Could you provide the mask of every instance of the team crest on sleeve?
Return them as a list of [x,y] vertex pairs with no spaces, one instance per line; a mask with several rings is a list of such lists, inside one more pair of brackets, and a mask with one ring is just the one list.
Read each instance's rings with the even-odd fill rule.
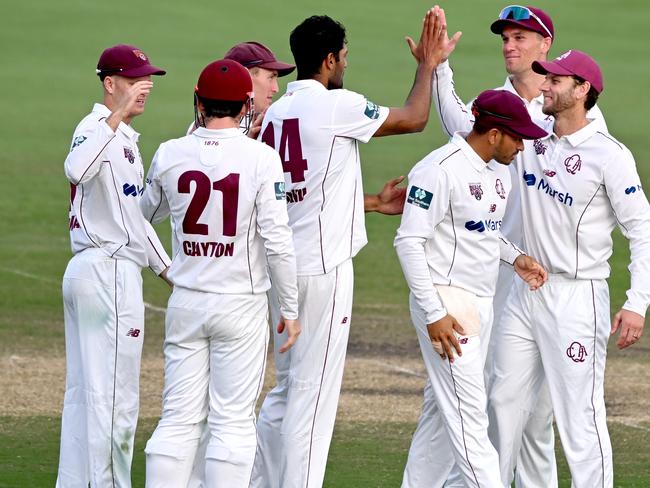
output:
[[285,187],[285,182],[276,182],[274,183],[275,191],[275,196],[276,200],[283,200],[286,198]]
[[506,192],[503,184],[501,180],[496,178],[495,189],[498,195],[501,199],[505,199],[506,197]]
[[411,204],[424,209],[429,209],[432,200],[433,194],[423,189],[416,186],[412,186],[407,199],[407,203]]
[[469,186],[470,194],[475,197],[476,200],[480,200],[482,199],[483,191],[482,187],[480,183],[470,183]]
[[379,116],[379,106],[372,102],[368,100],[367,99],[366,107],[364,113],[368,118],[373,119],[373,120],[378,118]]
[[74,137],[73,143],[71,149],[71,151],[75,148],[83,143],[87,138],[87,137],[82,135],[75,138]]

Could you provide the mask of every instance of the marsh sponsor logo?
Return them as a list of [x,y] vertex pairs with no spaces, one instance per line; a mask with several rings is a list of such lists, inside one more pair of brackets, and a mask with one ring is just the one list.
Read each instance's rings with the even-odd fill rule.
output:
[[483,232],[487,230],[490,231],[496,231],[500,229],[502,222],[501,220],[485,219],[486,220],[475,221],[471,220],[466,222],[464,225],[467,230],[472,231]]
[[642,191],[642,187],[639,183],[639,185],[631,186],[625,189],[625,194],[628,195],[636,193],[638,191]]
[[534,187],[539,191],[543,191],[547,195],[561,203],[570,207],[573,203],[573,198],[569,192],[562,192],[554,188],[543,178],[538,179],[533,173],[526,173],[524,170],[523,178],[527,186]]
[[144,187],[134,184],[124,183],[122,189],[123,187],[123,193],[127,196],[131,196],[135,197],[140,196],[142,195],[144,191]]

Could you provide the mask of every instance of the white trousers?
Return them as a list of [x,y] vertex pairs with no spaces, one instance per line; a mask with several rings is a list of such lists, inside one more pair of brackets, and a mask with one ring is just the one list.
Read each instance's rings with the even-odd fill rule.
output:
[[461,339],[462,356],[456,358],[453,363],[442,359],[434,350],[428,335],[425,314],[410,295],[411,317],[416,330],[429,380],[427,384],[422,411],[409,453],[409,457],[403,479],[402,487],[421,486],[434,488],[443,486],[454,464],[458,465],[465,487],[502,487],[499,474],[497,453],[487,436],[488,424],[484,378],[484,362],[486,345],[481,343],[484,335],[488,337],[492,320],[492,298],[476,298],[481,324],[481,335]]
[[[273,488],[317,488],[323,485],[327,457],[332,436],[342,379],[349,332],[353,290],[353,263],[349,259],[327,274],[298,277],[300,317],[302,333],[291,350],[281,355],[276,351],[286,339],[286,334],[275,334],[274,338],[277,384],[266,396],[260,412],[258,426],[258,445],[251,486]],[[277,324],[277,310],[272,313],[273,324]],[[275,302],[271,308],[277,309]]]
[[[554,448],[553,415],[550,396],[545,380],[536,402],[525,426],[515,474],[515,486],[519,488],[557,488],[557,473]],[[401,488],[414,488],[430,486],[427,480],[437,478],[435,468],[429,461],[432,454],[426,456],[422,454],[430,440],[435,442],[436,433],[432,432],[433,424],[425,420],[433,414],[427,410],[436,406],[430,399],[432,394],[430,382],[428,378],[425,387],[423,409],[411,445],[414,456],[409,455]],[[491,382],[492,357],[493,343],[499,332],[500,317],[513,282],[516,278],[511,266],[501,264],[495,294],[493,300],[494,322],[491,328],[483,327],[481,331],[481,341],[485,364],[485,379],[488,392]],[[464,488],[465,484],[460,470],[455,466],[451,472],[445,486],[449,488]]]
[[63,290],[66,351],[66,386],[62,418],[60,456],[56,486],[60,488],[97,487],[131,487],[130,473],[139,404],[139,382],[140,364],[144,333],[144,312],[141,271],[140,267],[131,261],[110,258],[99,249],[88,249],[74,256],[68,264],[63,280]]
[[255,405],[263,383],[268,335],[266,295],[220,295],[175,288],[169,300],[166,319],[165,356],[165,381],[161,419],[146,447],[146,486],[150,488],[177,488],[187,486],[198,445],[202,426],[207,416],[210,435],[205,454],[205,487],[248,488],[256,447]]
[[502,480],[511,482],[526,420],[537,401],[541,385],[545,378],[548,384],[558,430],[572,475],[572,486],[576,488],[610,488],[613,482],[612,453],[606,422],[604,395],[604,375],[607,343],[610,329],[609,294],[605,280],[573,280],[551,275],[546,285],[536,292],[530,292],[524,283],[517,281],[513,287],[501,319],[500,332],[495,341],[492,385],[489,394],[490,431],[500,456]]

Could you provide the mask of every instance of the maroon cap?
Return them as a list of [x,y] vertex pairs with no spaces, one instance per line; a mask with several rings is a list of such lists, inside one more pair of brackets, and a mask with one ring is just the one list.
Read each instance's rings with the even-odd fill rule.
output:
[[475,100],[472,106],[472,113],[475,118],[475,122],[487,128],[497,128],[515,137],[525,139],[538,139],[546,136],[547,132],[535,124],[533,122],[523,101],[517,95],[505,90],[488,90],[481,93]]
[[229,59],[223,59],[211,63],[204,68],[199,77],[195,91],[200,98],[212,100],[233,101],[245,101],[252,96],[253,86],[251,76],[247,69],[237,62]]
[[550,37],[554,40],[554,28],[553,23],[549,15],[539,8],[514,5],[505,7],[500,13],[498,19],[491,26],[491,31],[496,34],[501,34],[505,27],[510,26],[518,26],[538,33],[544,37]]
[[576,76],[589,82],[599,94],[604,88],[603,77],[600,68],[593,58],[592,58],[585,53],[577,50],[569,50],[552,61],[542,62],[537,61],[533,62],[532,67],[534,72],[544,75],[548,73],[564,76]]
[[295,65],[285,63],[278,61],[272,51],[262,44],[254,41],[248,41],[234,46],[225,54],[224,58],[233,60],[238,62],[247,68],[259,67],[271,70],[277,70],[280,77],[290,74],[295,69]]
[[105,49],[102,53],[98,62],[96,72],[99,76],[106,75],[118,75],[130,78],[134,78],[151,75],[165,75],[166,71],[150,64],[148,58],[143,51],[132,45],[121,44]]

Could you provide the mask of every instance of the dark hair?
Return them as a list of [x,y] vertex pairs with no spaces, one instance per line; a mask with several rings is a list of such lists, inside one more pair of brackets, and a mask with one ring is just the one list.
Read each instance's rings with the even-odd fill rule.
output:
[[207,118],[222,118],[229,117],[236,118],[240,113],[245,102],[241,101],[229,101],[205,99],[197,96],[198,100],[203,104],[204,110],[204,116]]
[[[587,111],[588,111],[596,105],[599,95],[595,88],[590,84],[590,88],[585,99],[584,106]],[[576,84],[582,85],[587,81],[582,78],[573,74],[574,81],[575,79]]]
[[339,53],[347,41],[345,29],[343,25],[327,16],[313,16],[306,19],[293,30],[290,35],[290,46],[297,68],[297,79],[308,79],[319,72],[323,61],[327,58],[328,54],[332,53],[337,61],[339,61]]
[[473,130],[477,135],[482,135],[486,133],[493,128],[497,128],[494,126],[489,126],[483,123],[482,124],[480,120],[475,120],[472,131]]

